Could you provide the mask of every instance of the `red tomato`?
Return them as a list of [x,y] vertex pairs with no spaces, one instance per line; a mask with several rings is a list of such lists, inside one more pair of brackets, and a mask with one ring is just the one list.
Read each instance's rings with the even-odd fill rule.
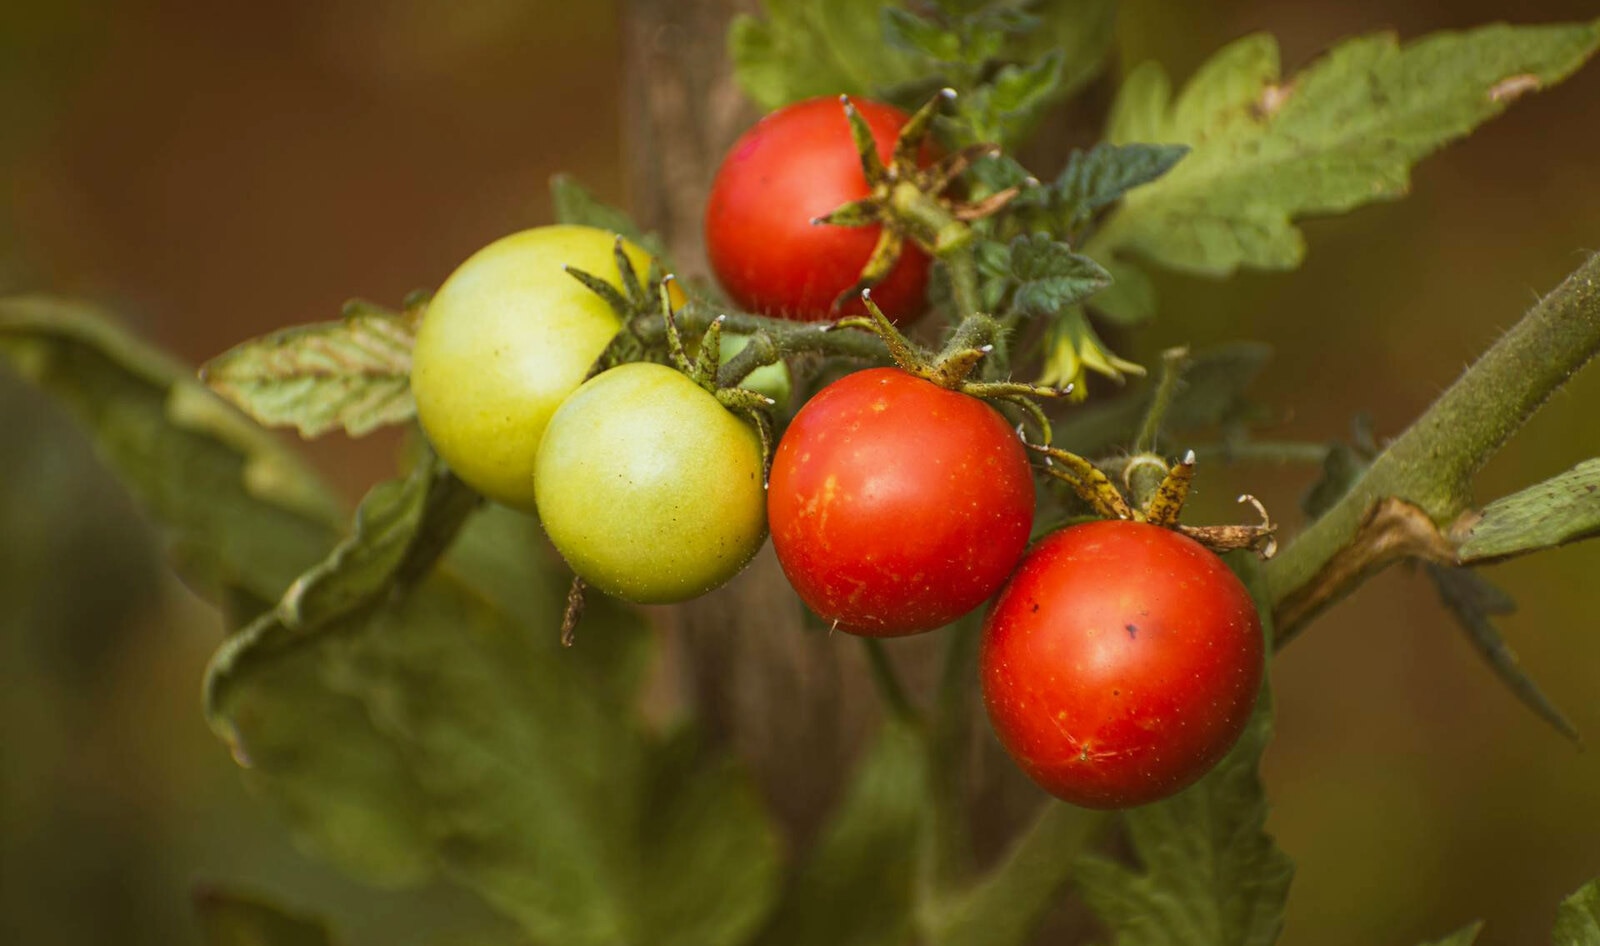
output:
[[981,677],[985,706],[1001,743],[1027,774],[1045,790],[1069,802],[1092,808],[1128,807],[1160,800],[1190,785],[1217,763],[1241,735],[1255,703],[1263,675],[1264,645],[1258,614],[1246,588],[1218,557],[1185,535],[1152,525],[1112,520],[1072,526],[1044,538],[1025,558],[987,617],[981,648]]
[[[812,321],[830,318],[835,299],[855,284],[880,234],[880,226],[852,228],[824,224],[812,225],[811,221],[869,193],[844,111],[836,98],[822,97],[796,103],[772,112],[750,129],[732,146],[714,178],[706,214],[706,243],[710,264],[727,294],[742,308],[766,315]],[[873,290],[873,299],[891,320],[902,322],[915,318],[923,310],[930,259],[908,241],[897,264]],[[871,129],[882,161],[888,163],[895,138],[909,116],[893,107],[865,100],[852,100]],[[843,312],[862,314],[860,302],[853,302]]]
[[854,372],[821,390],[794,418],[776,450],[770,476],[768,511],[774,548],[790,582],[813,611],[850,632],[870,636],[899,636],[939,627],[979,606],[999,588],[1026,548],[1034,507],[1034,487],[1025,451],[1007,420],[986,403],[890,367]]

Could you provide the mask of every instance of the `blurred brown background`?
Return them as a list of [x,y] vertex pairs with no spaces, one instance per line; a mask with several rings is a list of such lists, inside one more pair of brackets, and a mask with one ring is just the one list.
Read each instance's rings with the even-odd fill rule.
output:
[[[330,318],[351,295],[394,304],[409,289],[434,286],[470,251],[502,233],[549,220],[546,178],[566,169],[610,199],[623,201],[620,15],[610,5],[518,0],[296,0],[274,4],[217,4],[186,0],[10,0],[0,7],[0,287],[87,295],[116,304],[144,333],[196,363],[246,336],[291,322]],[[357,946],[433,928],[471,943],[497,926],[446,890],[403,896],[363,890],[295,852],[282,827],[243,791],[226,754],[199,718],[197,685],[220,622],[161,569],[152,534],[57,410],[0,376],[0,786],[0,942],[194,942],[185,893],[194,880],[234,881],[337,916]],[[1279,734],[1266,766],[1274,832],[1298,866],[1285,943],[1413,943],[1483,917],[1487,943],[1544,942],[1556,900],[1600,871],[1600,757],[1577,750],[1525,712],[1493,679],[1417,575],[1395,569],[1334,610],[1275,662]],[[1166,345],[1256,336],[1279,351],[1257,394],[1286,418],[1272,435],[1312,440],[1343,436],[1355,412],[1370,411],[1380,437],[1396,434],[1471,358],[1599,243],[1600,63],[1561,87],[1525,100],[1470,139],[1420,165],[1409,199],[1308,225],[1310,259],[1294,274],[1248,274],[1226,284],[1163,278],[1161,322],[1136,336],[1133,354],[1145,359]],[[1507,18],[1529,22],[1596,16],[1594,1],[1306,0],[1132,0],[1121,12],[1117,69],[1157,57],[1181,78],[1220,44],[1259,28],[1277,34],[1289,69],[1346,35],[1392,26],[1404,36]],[[1595,668],[1600,656],[1600,543],[1492,569],[1523,607],[1502,625],[1526,667],[1590,738],[1600,738]],[[1600,454],[1600,370],[1591,369],[1557,398],[1479,480],[1485,500]],[[1234,494],[1255,491],[1288,521],[1309,471],[1238,467],[1203,471],[1197,518],[1231,517]],[[312,456],[351,497],[386,473],[397,441],[382,434],[366,442],[318,444]]]

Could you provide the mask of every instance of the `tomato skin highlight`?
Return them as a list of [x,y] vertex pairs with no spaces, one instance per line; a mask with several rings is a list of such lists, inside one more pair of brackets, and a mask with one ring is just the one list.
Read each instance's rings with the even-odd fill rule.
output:
[[855,372],[824,388],[795,416],[775,453],[768,489],[768,514],[775,551],[790,583],[813,611],[850,633],[881,637],[912,634],[942,626],[983,604],[1001,586],[1026,548],[1034,507],[1034,486],[1025,451],[1007,420],[984,402],[890,367]]
[[[844,112],[836,97],[819,97],[790,105],[768,114],[736,141],[719,167],[708,200],[705,229],[708,258],[720,284],[739,307],[761,314],[803,321],[824,320],[840,314],[864,314],[859,300],[832,311],[834,300],[855,284],[879,237],[880,226],[852,228],[810,222],[870,193]],[[873,290],[873,299],[891,320],[902,323],[915,319],[925,307],[930,258],[908,240],[897,263]],[[881,160],[889,162],[896,137],[909,116],[894,107],[856,98],[852,101],[871,129]]]
[[1041,540],[1024,559],[986,618],[980,654],[980,675],[985,706],[1001,745],[1036,783],[1058,798],[1088,808],[1121,808],[1151,803],[1179,792],[1210,770],[1236,742],[1248,721],[1262,684],[1265,650],[1259,616],[1245,587],[1218,557],[1181,533],[1147,524],[1110,520],[1067,527]]
[[572,569],[595,589],[635,603],[672,603],[693,598],[727,582],[745,566],[765,542],[766,528],[760,440],[756,431],[683,373],[654,363],[629,363],[603,372],[585,383],[554,412],[539,449],[534,479],[538,513],[547,534]]

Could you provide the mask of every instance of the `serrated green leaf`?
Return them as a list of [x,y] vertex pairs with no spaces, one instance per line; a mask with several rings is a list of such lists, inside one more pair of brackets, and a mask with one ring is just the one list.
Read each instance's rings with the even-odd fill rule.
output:
[[1582,64],[1600,43],[1600,22],[1536,27],[1490,26],[1467,32],[1439,32],[1402,47],[1390,33],[1347,41],[1289,81],[1280,80],[1277,43],[1267,35],[1250,36],[1223,49],[1192,78],[1174,102],[1164,73],[1147,63],[1130,75],[1115,105],[1107,136],[1114,143],[1161,141],[1192,145],[1193,153],[1163,179],[1131,194],[1086,248],[1093,255],[1131,253],[1181,271],[1223,277],[1241,266],[1281,269],[1296,267],[1305,253],[1303,237],[1291,221],[1303,215],[1335,213],[1407,192],[1410,165],[1501,111],[1521,94],[1559,82]]
[[1271,695],[1264,683],[1261,698],[1240,741],[1223,761],[1197,784],[1170,799],[1126,811],[1122,815],[1139,870],[1099,857],[1084,857],[1077,872],[1080,894],[1111,932],[1115,946],[1166,946],[1175,942],[1193,946],[1271,946],[1280,931],[1293,867],[1264,829],[1267,806],[1258,772],[1260,758],[1272,734]]
[[958,106],[970,124],[976,141],[995,142],[1007,147],[1014,146],[1032,125],[1041,111],[1055,99],[1065,69],[1061,53],[1053,51],[1026,65],[1006,65],[999,69],[992,78],[968,95],[958,99]]
[[936,23],[909,10],[893,5],[884,5],[882,11],[884,41],[892,46],[925,56],[935,61],[952,61],[958,58],[962,53],[960,36]]
[[1422,944],[1420,946],[1473,946],[1483,925],[1481,921],[1471,924],[1441,939]]
[[1600,880],[1593,880],[1565,899],[1559,907],[1552,937],[1552,946],[1600,946]]
[[292,914],[262,900],[214,888],[198,888],[193,897],[193,905],[205,946],[332,946],[334,940],[320,922]]
[[923,842],[929,791],[926,737],[908,724],[889,720],[861,764],[846,795],[762,935],[755,941],[760,946],[890,946],[911,943],[914,932],[917,850]]
[[1066,234],[1076,233],[1089,219],[1093,213],[1121,199],[1130,190],[1157,180],[1171,170],[1190,150],[1187,145],[1167,145],[1142,143],[1118,144],[1101,143],[1086,152],[1075,149],[1070,156],[1066,166],[1053,184],[1050,197]]
[[978,93],[983,86],[958,80],[984,74],[986,64],[1028,66],[1053,54],[1060,60],[1041,105],[1056,101],[1077,90],[1100,70],[1112,40],[1115,0],[1049,0],[964,6],[951,4],[942,8],[944,23],[914,15],[883,0],[763,0],[764,19],[744,14],[735,18],[729,31],[729,51],[738,84],[764,111],[819,95],[867,95],[909,106],[932,91],[936,82],[956,83],[964,94]]
[[1064,66],[1053,98],[1059,101],[1077,92],[1102,70],[1114,39],[1117,7],[1116,0],[1039,0],[1018,5],[1039,22],[1038,28],[1019,36],[1008,51],[1009,56],[1019,61],[1031,61],[1052,50],[1060,52]]
[[1492,616],[1512,614],[1516,609],[1515,603],[1508,594],[1477,573],[1465,568],[1451,567],[1429,562],[1424,566],[1443,603],[1455,618],[1494,673],[1521,703],[1567,738],[1581,742],[1579,734],[1569,718],[1562,713],[1520,666],[1492,620]]
[[1457,549],[1458,559],[1464,563],[1488,561],[1561,545],[1600,534],[1600,459],[1590,459],[1549,480],[1494,501],[1483,507],[1465,528]]
[[821,95],[881,95],[882,91],[922,77],[919,56],[885,42],[881,0],[763,0],[765,20],[746,14],[734,18],[729,31],[729,51],[739,86],[765,111],[793,102]]
[[118,329],[103,314],[77,303],[40,297],[0,299],[0,354],[24,379],[60,399],[78,418],[103,458],[163,530],[181,570],[203,592],[220,599],[236,588],[259,600],[275,600],[294,577],[317,560],[333,542],[336,505],[329,492],[298,458],[195,382],[192,371]]
[[1073,252],[1071,248],[1040,232],[1018,236],[1010,245],[1011,274],[1016,283],[1011,305],[1012,310],[1025,318],[1059,316],[1077,303],[1110,284],[1111,275],[1091,258]]
[[384,426],[406,423],[416,415],[409,384],[412,348],[420,312],[399,314],[356,305],[342,320],[286,328],[240,344],[202,366],[200,377],[207,386],[264,426],[295,426],[303,437],[314,438],[338,429],[356,438]]

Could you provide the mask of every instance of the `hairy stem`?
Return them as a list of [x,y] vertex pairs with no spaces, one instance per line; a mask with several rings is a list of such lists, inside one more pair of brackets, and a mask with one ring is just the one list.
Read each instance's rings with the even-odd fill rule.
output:
[[1253,462],[1279,464],[1302,464],[1313,465],[1322,464],[1327,458],[1330,448],[1326,443],[1291,441],[1265,441],[1248,440],[1238,443],[1225,442],[1197,445],[1193,449],[1199,462],[1216,461],[1223,463],[1236,463]]
[[1189,361],[1189,353],[1187,347],[1170,348],[1163,352],[1158,383],[1152,399],[1143,419],[1134,444],[1133,452],[1137,454],[1152,452],[1184,371]]
[[1471,366],[1410,428],[1389,446],[1337,504],[1313,524],[1268,565],[1266,575],[1269,598],[1275,614],[1283,615],[1276,634],[1280,646],[1311,618],[1354,588],[1366,575],[1361,569],[1333,568],[1336,558],[1354,543],[1364,523],[1382,500],[1393,498],[1412,505],[1439,527],[1471,505],[1471,478],[1508,439],[1569,377],[1600,350],[1600,254],[1595,254],[1545,297]]
[[[812,352],[850,356],[881,363],[888,362],[888,352],[880,340],[867,333],[834,330],[829,322],[800,322],[729,311],[698,301],[691,301],[675,314],[675,320],[680,331],[689,336],[700,337],[712,322],[721,316],[723,332],[751,336],[764,332],[780,354]],[[634,334],[646,344],[658,344],[665,340],[666,332],[663,320],[655,316],[637,319],[631,327]]]

